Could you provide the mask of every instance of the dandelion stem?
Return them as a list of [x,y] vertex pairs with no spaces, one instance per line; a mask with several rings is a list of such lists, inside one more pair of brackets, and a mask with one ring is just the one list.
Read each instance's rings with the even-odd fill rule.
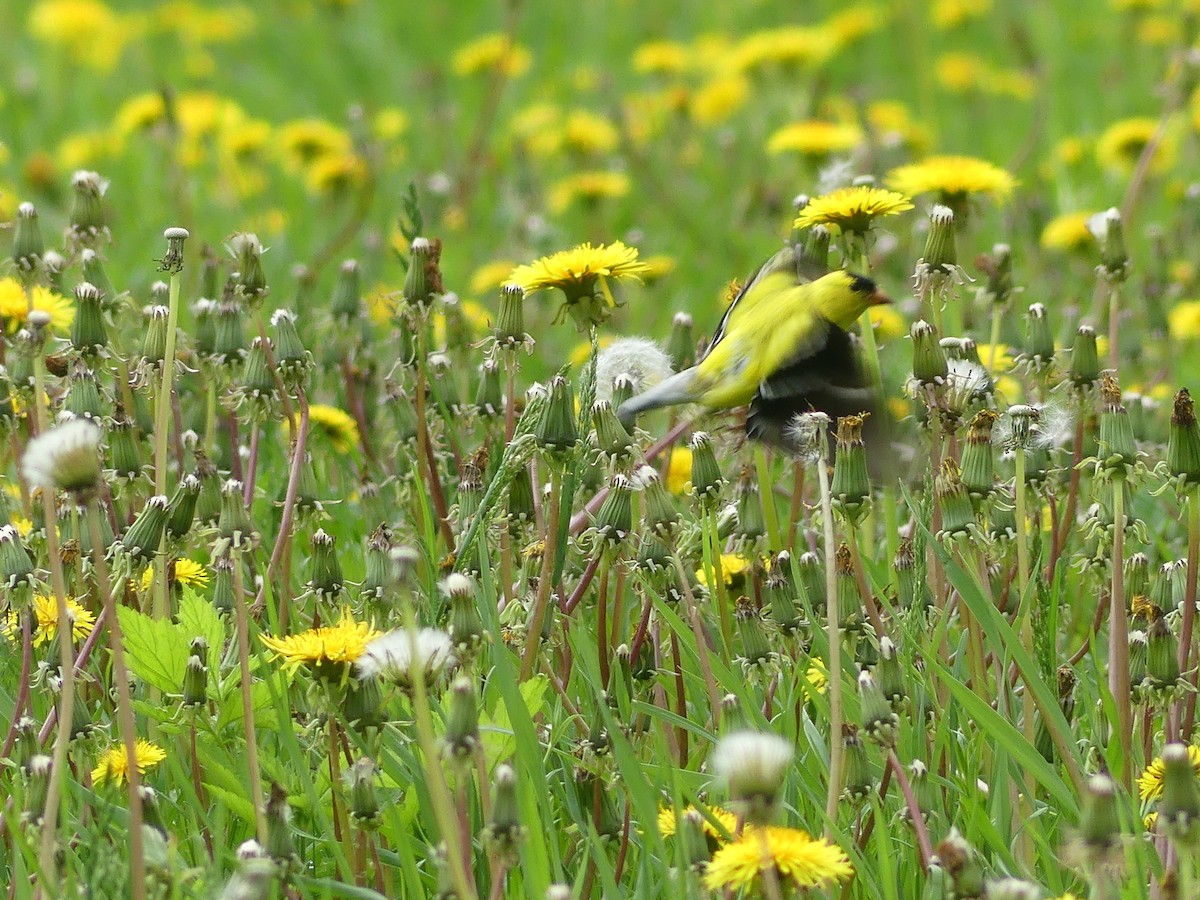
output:
[[928,871],[933,852],[931,841],[916,797],[903,766],[898,758],[894,749],[888,749],[887,762],[895,777],[906,803],[917,839],[920,852],[922,867],[924,871]]
[[[1189,485],[1186,500],[1188,515],[1188,549],[1186,573],[1186,582],[1179,651],[1180,669],[1190,680],[1194,689],[1197,682],[1197,673],[1190,672],[1195,623],[1195,612],[1197,597],[1197,581],[1200,577],[1200,487]],[[1188,692],[1185,707],[1185,713],[1181,721],[1180,740],[1190,741],[1193,728],[1196,707],[1195,690]]]
[[549,505],[548,518],[538,588],[533,607],[530,613],[525,645],[520,672],[520,681],[527,681],[535,671],[535,659],[540,648],[541,634],[550,592],[554,560],[557,548],[560,501],[564,470],[559,461],[550,461],[550,490],[546,500]]
[[[169,281],[167,334],[161,382],[156,398],[154,439],[155,445],[155,494],[165,496],[167,492],[167,459],[169,435],[168,413],[171,407],[171,399],[174,388],[174,377],[177,333],[179,316],[181,272],[177,268],[172,270]],[[155,595],[153,607],[155,618],[164,618],[170,615],[167,575],[167,560],[166,537],[164,533],[157,553]]]
[[783,537],[781,532],[776,503],[766,452],[762,445],[756,445],[755,450],[755,458],[759,488],[759,495],[762,502],[770,550],[777,552],[783,548]]
[[[676,572],[687,604],[689,619],[693,632],[700,666],[709,696],[713,726],[717,726],[720,709],[720,696],[708,654],[708,643],[705,636],[694,595],[690,587],[681,557],[676,549],[672,554]],[[675,664],[679,665],[679,659],[677,655]],[[682,679],[679,684],[682,690]],[[683,709],[681,704],[681,714]]]
[[[1032,600],[1029,595],[1030,579],[1030,565],[1028,539],[1028,515],[1026,507],[1026,452],[1024,446],[1017,446],[1015,453],[1015,476],[1016,534],[1018,565],[1018,614],[1021,618],[1020,631],[1022,648],[1031,659],[1036,658],[1032,612]],[[1026,682],[1022,697],[1022,726],[1023,736],[1030,746],[1036,746],[1035,698],[1031,679],[1036,673],[1024,673]],[[1028,812],[1032,814],[1036,788],[1036,782],[1031,771],[1027,771],[1025,777],[1025,800]],[[1023,858],[1027,867],[1033,867],[1035,850],[1027,831],[1022,831],[1021,845]]]
[[823,529],[826,593],[828,652],[829,656],[830,744],[829,782],[827,787],[825,837],[832,840],[833,828],[837,818],[837,809],[841,790],[843,749],[842,744],[843,715],[841,642],[836,577],[834,562],[836,548],[833,515],[827,461],[827,443],[823,427],[818,438],[820,456],[816,463]]
[[1129,649],[1128,626],[1124,586],[1124,534],[1126,523],[1124,496],[1125,479],[1118,476],[1112,480],[1114,531],[1112,558],[1112,583],[1110,601],[1109,660],[1108,672],[1109,688],[1117,707],[1116,729],[1123,756],[1121,771],[1121,779],[1127,790],[1131,787],[1133,766],[1131,739],[1133,728],[1129,675]]
[[257,840],[265,846],[266,838],[266,824],[261,776],[259,766],[252,692],[252,677],[250,669],[249,634],[249,618],[244,591],[241,552],[233,549],[233,576],[237,632],[237,644],[240,674],[244,733],[247,746],[247,761],[251,795],[254,808]]
[[[267,584],[276,573],[285,548],[290,538],[297,498],[300,475],[305,457],[310,417],[310,412],[306,392],[303,386],[298,386],[297,395],[300,411],[299,427],[293,444],[291,465],[279,529],[268,566],[267,576],[256,598],[255,606],[263,601]],[[281,633],[286,629],[288,606],[284,592],[280,591],[277,595],[279,626]]]

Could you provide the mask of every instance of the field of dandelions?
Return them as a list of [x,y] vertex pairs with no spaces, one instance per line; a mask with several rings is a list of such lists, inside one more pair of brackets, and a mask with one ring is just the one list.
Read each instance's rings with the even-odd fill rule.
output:
[[[1200,5],[1192,0],[639,3],[373,3],[348,0],[37,0],[0,6],[0,355],[0,878],[9,898],[653,898],[1200,898],[1200,736],[1196,735],[1200,545],[1200,430],[1188,390],[1200,375]],[[745,442],[743,413],[685,406],[644,415],[627,431],[613,413],[620,401],[696,360],[740,280],[782,246],[874,278],[896,302],[860,322],[857,339],[896,447],[865,450],[861,419],[796,421],[792,451]]]

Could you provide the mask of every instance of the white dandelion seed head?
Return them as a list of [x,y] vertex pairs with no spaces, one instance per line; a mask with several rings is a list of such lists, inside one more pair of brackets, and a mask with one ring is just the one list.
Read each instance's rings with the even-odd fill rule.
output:
[[831,420],[827,414],[815,411],[794,416],[786,429],[786,438],[802,461],[811,463],[817,461],[826,450],[826,438]]
[[737,785],[781,786],[794,757],[794,749],[791,743],[773,733],[746,730],[733,732],[721,739],[714,750],[711,762],[712,772],[729,784],[732,793],[740,794]]
[[693,318],[690,314],[680,311],[682,312],[676,312],[673,318],[673,326],[679,328],[689,328],[693,326]]
[[26,320],[29,326],[35,330],[43,329],[51,324],[52,318],[51,314],[47,311],[39,309],[34,309],[27,314]]
[[656,342],[640,337],[621,338],[600,351],[597,359],[596,376],[596,395],[598,400],[611,400],[615,378],[626,374],[632,380],[634,393],[639,394],[654,386],[672,374],[671,359]]
[[1023,879],[1011,877],[993,878],[986,882],[984,896],[988,900],[1040,900],[1044,895],[1041,887]]
[[644,490],[654,483],[661,480],[659,473],[652,466],[646,465],[641,465],[633,473],[631,477],[631,483],[634,490]]
[[448,597],[463,596],[470,595],[474,589],[471,579],[466,575],[459,573],[452,573],[440,584],[443,591]]
[[73,174],[71,183],[76,190],[83,190],[102,197],[106,192],[110,182],[97,172],[85,170],[78,170]]
[[818,171],[818,181],[816,191],[818,195],[830,193],[840,188],[850,186],[854,179],[855,165],[851,157],[843,157],[833,159]]
[[257,859],[262,858],[266,856],[266,852],[261,844],[257,840],[249,839],[240,844],[236,850],[237,858],[242,861]]
[[30,441],[22,458],[23,474],[30,485],[52,490],[79,491],[95,488],[101,477],[101,463],[99,450],[101,430],[89,420],[79,418],[48,430]]
[[256,256],[266,252],[256,234],[252,232],[239,232],[230,237],[226,244],[228,251],[234,256],[239,258],[245,254]]
[[426,683],[431,682],[453,662],[453,648],[449,636],[439,629],[422,628],[417,630],[399,629],[388,632],[368,642],[363,654],[355,662],[358,675],[361,679],[379,678],[404,686],[411,685],[413,671],[423,673]]
[[[277,327],[283,322],[289,322],[293,324],[297,321],[297,317],[294,312],[286,308],[279,308],[272,313],[270,320],[272,326]],[[209,302],[211,305],[211,301],[197,301],[200,302]]]
[[991,387],[991,379],[987,372],[981,365],[966,359],[952,358],[947,361],[947,374],[943,389],[946,403],[949,408],[960,413],[974,400],[988,393]]
[[1096,213],[1087,219],[1087,228],[1098,242],[1103,243],[1107,238],[1111,223],[1121,223],[1121,216],[1119,211],[1116,207],[1112,207],[1107,210]]

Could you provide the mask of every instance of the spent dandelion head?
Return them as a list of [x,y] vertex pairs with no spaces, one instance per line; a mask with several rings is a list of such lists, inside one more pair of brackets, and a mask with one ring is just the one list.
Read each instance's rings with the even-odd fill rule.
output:
[[29,442],[22,458],[23,474],[30,485],[48,490],[60,490],[81,497],[88,497],[99,488],[102,480],[100,449],[101,430],[87,419],[77,418],[48,430]]
[[422,677],[429,685],[454,664],[453,646],[450,638],[444,631],[430,628],[411,629],[399,629],[375,636],[368,642],[355,660],[356,673],[360,679],[381,679],[395,684],[406,690],[411,689],[415,676]]

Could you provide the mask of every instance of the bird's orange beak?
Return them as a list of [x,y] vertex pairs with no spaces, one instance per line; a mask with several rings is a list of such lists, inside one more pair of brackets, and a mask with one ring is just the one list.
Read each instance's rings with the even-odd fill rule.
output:
[[880,290],[877,290],[871,294],[869,300],[869,306],[874,306],[892,304],[893,302],[891,298]]

